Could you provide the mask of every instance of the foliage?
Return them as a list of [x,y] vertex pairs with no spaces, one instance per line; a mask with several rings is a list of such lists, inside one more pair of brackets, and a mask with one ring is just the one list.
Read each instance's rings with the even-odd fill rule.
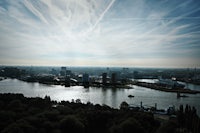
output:
[[73,115],[69,115],[67,116],[61,120],[60,124],[60,128],[62,133],[69,132],[69,131],[75,133],[84,133],[84,127],[83,123],[74,116]]
[[[127,103],[123,102],[120,110],[118,109],[114,109],[106,105],[102,106],[98,104],[94,105],[91,103],[84,104],[79,100],[75,100],[76,102],[63,101],[59,102],[55,101],[51,101],[50,97],[46,96],[43,100],[43,98],[27,98],[20,94],[0,94],[0,107],[1,105],[0,114],[0,132],[5,133],[31,133],[35,132],[40,133],[60,133],[64,132],[83,133],[127,133],[131,132],[150,133],[154,133],[159,127],[158,121],[156,121],[151,113],[148,113],[130,110],[128,108]],[[165,128],[163,126],[160,130]]]

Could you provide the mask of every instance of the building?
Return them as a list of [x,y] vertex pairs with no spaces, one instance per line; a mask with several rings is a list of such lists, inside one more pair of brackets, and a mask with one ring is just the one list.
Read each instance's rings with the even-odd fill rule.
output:
[[72,74],[71,70],[66,70],[66,76],[67,76],[71,77],[72,75]]
[[71,77],[67,76],[65,78],[65,87],[70,87],[71,81],[70,82],[70,78]]
[[66,67],[61,67],[60,75],[65,77],[66,75]]
[[84,73],[82,77],[82,82],[84,87],[87,88],[89,87],[89,75],[85,73]]
[[107,73],[103,73],[102,76],[102,84],[105,85],[106,85],[107,81]]
[[82,81],[83,83],[88,82],[89,82],[89,75],[86,73],[84,73],[82,77]]
[[116,73],[112,73],[111,78],[111,84],[116,84],[117,78],[116,77]]

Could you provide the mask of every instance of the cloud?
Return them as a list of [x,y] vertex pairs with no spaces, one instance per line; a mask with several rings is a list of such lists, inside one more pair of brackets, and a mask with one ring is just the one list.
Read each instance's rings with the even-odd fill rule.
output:
[[[113,0],[63,0],[56,1],[52,0],[39,0],[35,1],[27,0],[22,0],[8,1],[2,0],[0,3],[0,55],[1,57],[0,64],[20,64],[40,64],[52,65],[57,64],[64,65],[68,64],[75,65],[117,65],[121,66],[128,65],[136,66],[153,65],[150,61],[154,62],[155,66],[171,66],[181,66],[175,60],[188,63],[182,63],[188,68],[189,64],[193,67],[192,63],[200,67],[198,63],[200,56],[200,41],[199,37],[200,26],[199,22],[200,18],[200,2],[189,0],[184,1],[179,0],[175,1],[156,1],[138,0],[134,1],[130,0],[125,1]],[[169,61],[165,64],[162,60]]]
[[112,0],[110,3],[103,12],[97,20],[94,25],[92,29],[96,28],[96,27],[103,18],[104,16],[108,11],[115,1],[116,0]]

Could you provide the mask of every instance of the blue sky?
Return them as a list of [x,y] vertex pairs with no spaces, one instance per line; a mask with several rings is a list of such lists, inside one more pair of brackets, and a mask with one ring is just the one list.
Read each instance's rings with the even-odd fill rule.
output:
[[44,65],[91,66],[117,66],[140,67],[200,67],[200,0],[55,0],[0,0],[0,65]]

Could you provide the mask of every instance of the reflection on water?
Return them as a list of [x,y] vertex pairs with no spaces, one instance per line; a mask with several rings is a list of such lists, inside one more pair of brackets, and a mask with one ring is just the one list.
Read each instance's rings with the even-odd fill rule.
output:
[[[60,101],[62,100],[66,100],[70,101],[73,99],[81,99],[81,101],[85,103],[89,101],[95,104],[99,103],[100,104],[105,104],[111,106],[115,108],[119,108],[121,102],[124,101],[128,102],[130,104],[139,105],[142,100],[143,104],[143,105],[150,106],[154,106],[156,102],[158,107],[159,108],[166,108],[170,105],[174,105],[177,107],[181,104],[185,105],[188,104],[197,108],[198,112],[199,115],[200,113],[200,94],[194,95],[190,94],[186,94],[190,97],[186,98],[182,98],[178,99],[177,98],[175,93],[163,92],[145,88],[137,86],[133,86],[134,89],[120,89],[98,88],[92,87],[88,88],[84,88],[81,86],[66,87],[58,85],[47,85],[36,83],[29,83],[17,80],[18,79],[8,79],[0,81],[0,93],[23,93],[25,96],[30,97],[37,97],[35,96],[43,97],[47,95],[51,97],[51,99]],[[129,98],[128,95],[131,95],[129,94],[136,96],[133,98]],[[195,85],[192,86],[196,87]]]
[[140,79],[137,81],[144,82],[151,83],[155,83],[159,80],[157,79]]

